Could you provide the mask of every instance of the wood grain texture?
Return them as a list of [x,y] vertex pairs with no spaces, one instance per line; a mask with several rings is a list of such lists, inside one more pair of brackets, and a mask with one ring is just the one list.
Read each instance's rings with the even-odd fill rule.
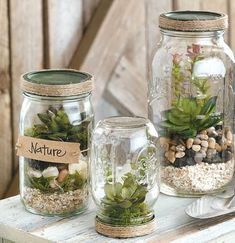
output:
[[90,21],[100,1],[101,0],[83,0],[83,27],[85,30]]
[[235,27],[234,29],[235,23],[235,1],[233,0],[229,0],[228,4],[229,14],[229,43],[233,51],[234,53],[235,51]]
[[91,205],[89,210],[82,215],[69,218],[49,217],[44,217],[31,214],[25,211],[20,201],[18,196],[0,201],[0,237],[17,242],[62,242],[66,243],[79,242],[110,242],[114,243],[123,242],[138,243],[147,242],[151,243],[166,242],[185,242],[189,243],[198,242],[215,242],[219,239],[217,242],[228,242],[227,240],[234,236],[235,226],[235,215],[231,214],[212,219],[200,220],[188,217],[184,212],[185,207],[195,199],[189,198],[181,198],[169,197],[161,194],[155,206],[155,210],[157,222],[157,230],[153,233],[146,236],[130,239],[114,239],[105,237],[96,233],[94,228],[95,210],[94,205]]
[[12,174],[12,141],[11,118],[11,113],[10,90],[11,86],[10,81],[10,68],[9,37],[9,33],[8,4],[8,0],[0,0],[0,20],[1,26],[0,33],[0,105],[0,113],[2,117],[0,124],[0,149],[1,153],[0,160],[0,199],[7,188],[7,187],[10,182]]
[[19,172],[18,169],[12,180],[11,181],[11,182],[4,195],[4,198],[6,198],[14,196],[19,194]]
[[107,87],[107,92],[105,95],[110,102],[119,110],[121,114],[128,115],[147,116],[147,85],[146,76],[132,63],[125,57],[122,57],[115,70]]
[[147,58],[147,68],[148,78],[150,78],[150,66],[155,52],[157,47],[157,43],[159,42],[161,36],[158,28],[159,22],[158,17],[161,13],[171,11],[172,9],[172,1],[170,0],[160,1],[150,0],[146,0],[146,8],[145,6],[146,12],[146,38]]
[[136,5],[135,13],[132,13],[134,19],[128,32],[128,39],[120,60],[113,72],[109,82],[107,85],[107,92],[105,92],[105,96],[108,101],[112,103],[114,107],[118,109],[122,114],[126,115],[130,115],[147,116],[147,76],[146,53],[145,18],[145,6],[144,1],[138,1]]
[[[87,54],[85,59],[82,63],[80,67],[83,70],[85,70],[91,73],[95,76],[95,91],[93,97],[93,103],[96,108],[108,82],[113,70],[117,64],[121,55],[125,48],[128,38],[129,38],[128,31],[131,27],[132,23],[136,18],[135,14],[138,7],[137,1],[133,0],[126,1],[124,0],[114,0],[95,38]],[[79,59],[79,49],[75,55],[72,62],[71,66],[77,68],[77,59]]]
[[[25,0],[20,1],[14,0],[10,0],[10,22],[11,30],[10,28],[11,38],[11,67],[12,89],[12,101],[13,107],[12,111],[13,117],[13,127],[14,137],[13,144],[15,144],[18,136],[19,116],[21,106],[22,98],[20,86],[20,75],[23,73],[28,71],[42,69],[43,67],[43,40],[42,17],[42,0],[35,1]],[[18,158],[15,159],[14,167],[17,168],[18,164]],[[14,148],[11,149],[14,151]]]
[[60,0],[47,0],[48,22],[48,41],[49,57],[48,64],[50,68],[56,68],[67,67],[80,40],[82,36],[83,32],[83,9],[82,0],[66,0],[68,1]]
[[[185,0],[172,0],[173,2],[173,9],[176,10],[201,10],[201,0],[195,0],[191,1]],[[204,1],[209,1],[207,0],[206,0]]]

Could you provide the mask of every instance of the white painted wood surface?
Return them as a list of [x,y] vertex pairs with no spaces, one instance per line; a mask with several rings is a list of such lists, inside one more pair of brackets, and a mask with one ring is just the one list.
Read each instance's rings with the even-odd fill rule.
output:
[[124,240],[108,238],[97,234],[94,227],[95,207],[91,206],[89,210],[82,215],[69,218],[49,217],[43,217],[26,212],[20,202],[19,196],[14,197],[0,201],[0,243],[1,238],[21,243],[30,242],[38,243],[45,242],[65,242],[69,243],[76,242],[94,242],[98,243],[108,242],[112,243],[119,242],[133,242],[137,243],[144,242],[184,242],[188,243],[193,242],[235,242],[235,214],[232,214],[208,220],[198,220],[188,217],[184,212],[185,207],[196,199],[188,198],[175,198],[161,195],[155,207],[158,229],[154,233],[147,236]]

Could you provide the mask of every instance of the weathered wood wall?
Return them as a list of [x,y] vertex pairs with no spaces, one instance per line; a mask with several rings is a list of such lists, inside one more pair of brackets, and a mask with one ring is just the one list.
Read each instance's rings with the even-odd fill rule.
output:
[[[234,30],[231,26],[235,23],[235,4],[233,0],[147,0],[36,0],[0,0],[0,99],[1,103],[0,110],[2,117],[0,124],[0,198],[9,188],[9,184],[18,167],[18,161],[14,154],[14,146],[18,133],[18,120],[22,97],[19,85],[19,76],[26,71],[44,68],[58,68],[65,67],[74,68],[90,72],[95,75],[95,89],[93,100],[96,112],[96,121],[105,116],[121,114],[128,115],[147,115],[147,91],[148,67],[160,36],[158,29],[158,15],[162,12],[181,9],[196,10],[213,10],[228,13],[231,25],[225,36],[228,43],[235,51],[235,35]],[[15,193],[17,187],[15,178],[12,188]]]

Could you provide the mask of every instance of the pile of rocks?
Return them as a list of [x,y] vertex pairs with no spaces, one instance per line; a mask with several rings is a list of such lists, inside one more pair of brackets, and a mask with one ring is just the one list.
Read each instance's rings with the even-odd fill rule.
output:
[[160,145],[164,148],[165,152],[165,162],[172,164],[175,167],[183,167],[188,165],[190,166],[194,165],[198,163],[205,162],[209,164],[214,163],[224,163],[232,159],[232,140],[233,136],[231,131],[227,127],[224,133],[221,126],[217,126],[215,127],[211,127],[206,130],[201,131],[195,138],[188,138],[186,141],[180,140],[180,143],[170,140],[169,138],[163,137],[160,138]]

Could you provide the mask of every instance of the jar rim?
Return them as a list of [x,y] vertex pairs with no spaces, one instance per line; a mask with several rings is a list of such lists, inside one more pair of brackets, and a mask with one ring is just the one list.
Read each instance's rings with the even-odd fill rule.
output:
[[228,27],[228,17],[226,14],[217,12],[203,11],[171,11],[173,12],[168,12],[160,14],[159,19],[159,27],[162,29],[178,31],[200,32],[224,30]]
[[145,126],[150,122],[149,119],[143,117],[137,116],[133,117],[123,116],[113,116],[111,117],[105,118],[102,122],[102,124],[106,127],[113,129],[128,129],[144,127]]
[[31,71],[26,73],[21,76],[21,88],[24,92],[38,95],[43,96],[53,96],[57,97],[58,96],[63,97],[70,96],[79,95],[91,92],[93,87],[93,77],[91,74],[72,69],[44,69],[37,71]]

